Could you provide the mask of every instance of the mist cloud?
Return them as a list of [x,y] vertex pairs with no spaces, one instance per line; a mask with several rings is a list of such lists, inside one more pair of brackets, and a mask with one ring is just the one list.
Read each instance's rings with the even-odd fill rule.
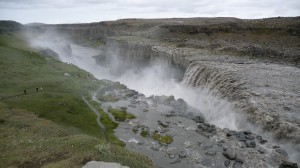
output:
[[47,0],[0,0],[0,20],[15,20],[22,23],[39,22],[46,23],[95,22],[105,20],[113,20],[125,18],[146,18],[179,17],[227,17],[250,18],[259,18],[283,16],[300,16],[300,1],[296,0],[283,1],[279,0],[229,0],[225,1],[219,0],[146,0],[63,0],[59,1]]

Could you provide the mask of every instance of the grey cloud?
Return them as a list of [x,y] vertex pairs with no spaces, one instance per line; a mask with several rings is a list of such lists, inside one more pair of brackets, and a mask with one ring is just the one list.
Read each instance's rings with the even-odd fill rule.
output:
[[[280,0],[200,0],[61,0],[57,1],[53,0],[0,0],[0,19],[17,19],[23,22],[38,21],[55,23],[55,22],[68,22],[74,20],[81,22],[85,22],[105,20],[113,20],[123,18],[135,17],[136,18],[150,18],[173,17],[201,17],[226,16],[244,18],[256,18],[280,16],[300,16],[300,0],[288,0],[284,1]],[[38,12],[39,16],[35,16]]]

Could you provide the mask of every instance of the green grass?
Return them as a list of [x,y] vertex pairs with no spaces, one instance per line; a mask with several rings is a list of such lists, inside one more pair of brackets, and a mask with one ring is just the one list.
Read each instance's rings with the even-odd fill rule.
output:
[[102,95],[98,94],[97,97],[97,99],[103,102],[115,102],[119,101],[119,99],[111,94]]
[[91,136],[84,134],[70,132],[69,130],[49,120],[43,119],[32,113],[24,110],[16,109],[0,108],[0,130],[1,134],[0,139],[0,167],[72,167],[79,168],[87,162],[91,160],[96,160],[110,162],[118,162],[132,168],[143,168],[153,167],[151,162],[148,158],[126,150],[125,148],[112,144],[107,144],[103,141]]
[[[0,97],[7,97],[15,95],[23,94],[23,90],[27,90],[27,95],[23,95],[16,97],[1,100],[10,107],[25,109],[33,112],[44,118],[49,119],[55,122],[69,127],[73,127],[81,131],[90,135],[98,136],[101,129],[99,129],[95,120],[96,116],[91,111],[84,103],[80,96],[80,92],[84,93],[101,86],[101,82],[94,81],[93,79],[87,79],[88,73],[72,65],[68,65],[52,59],[48,60],[41,56],[33,52],[31,52],[6,46],[0,46],[0,71],[1,69]],[[35,89],[37,87],[43,87],[43,91],[37,93]],[[70,73],[72,77],[66,77],[62,74],[66,72]]]
[[[104,135],[100,138],[101,130],[97,124],[96,120],[96,116],[83,101],[80,95],[89,96],[90,92],[95,91],[106,83],[95,79],[92,75],[85,71],[80,69],[73,65],[69,65],[50,58],[46,58],[32,51],[18,35],[0,35],[0,129],[1,133],[0,138],[0,159],[1,167],[39,167],[43,166],[48,167],[80,167],[86,162],[90,160],[97,160],[117,162],[132,167],[152,167],[151,162],[145,157],[128,151],[122,147],[125,144],[114,136],[114,129],[118,127],[118,123],[112,122],[104,111],[103,112],[99,105],[95,107],[102,115],[101,121],[105,126],[110,139],[112,143],[109,148],[110,152],[104,155],[94,146],[105,143]],[[43,87],[43,92],[36,92],[35,87]],[[70,73],[70,77],[64,76],[64,73]],[[26,88],[27,94],[22,93]]]
[[149,131],[144,129],[143,127],[142,130],[140,134],[142,137],[148,137],[149,133]]
[[110,108],[109,107],[108,112],[109,112],[113,115],[116,121],[123,122],[128,119],[132,119],[136,118],[136,116],[127,112],[126,110],[122,110]]
[[165,135],[165,136],[158,134],[160,133],[155,132],[152,134],[152,138],[160,143],[162,143],[169,144],[173,142],[173,140],[172,136],[168,135]]

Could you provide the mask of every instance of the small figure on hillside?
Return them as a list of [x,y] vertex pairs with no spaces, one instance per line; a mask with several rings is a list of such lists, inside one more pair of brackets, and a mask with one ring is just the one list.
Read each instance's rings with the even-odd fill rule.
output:
[[42,89],[44,88],[40,87],[40,91],[44,90]]
[[38,86],[36,89],[37,93],[38,91]]
[[24,94],[26,95],[26,90],[24,90]]

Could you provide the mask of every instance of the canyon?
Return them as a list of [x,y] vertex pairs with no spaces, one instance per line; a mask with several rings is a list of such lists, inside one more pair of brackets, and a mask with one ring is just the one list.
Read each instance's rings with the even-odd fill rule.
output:
[[[84,24],[70,24],[52,25],[36,24],[26,25],[25,28],[31,38],[35,36],[42,37],[35,42],[41,46],[57,52],[61,61],[71,63],[89,71],[99,79],[107,79],[120,82],[128,87],[143,94],[130,97],[115,103],[101,102],[103,108],[111,106],[120,107],[126,107],[138,117],[131,122],[122,124],[115,132],[122,139],[126,139],[128,148],[150,156],[157,165],[165,167],[176,167],[200,165],[210,167],[216,167],[229,163],[226,159],[233,160],[232,166],[257,167],[272,167],[280,165],[280,161],[288,152],[293,162],[299,161],[300,154],[300,69],[300,21],[300,17],[286,18],[272,18],[248,20],[233,18],[185,18],[163,19],[130,19]],[[128,134],[135,134],[124,131],[135,128],[153,130],[157,129],[157,121],[160,126],[169,128],[170,134],[174,136],[174,146],[154,144],[154,149],[149,140],[137,137],[133,141],[138,143],[131,143]],[[112,94],[110,89],[100,91],[94,94],[111,94],[121,100],[129,89],[117,89]],[[180,158],[189,158],[192,162],[180,161],[175,157],[179,153]],[[151,114],[146,120],[144,116],[145,105]],[[171,161],[164,161],[160,160],[166,153]],[[149,150],[139,147],[141,143],[149,145]],[[184,139],[175,133],[182,128],[182,137],[190,137]],[[215,162],[202,156],[215,156]],[[199,121],[196,114],[200,115],[205,121]],[[262,137],[270,141],[265,146]],[[295,164],[288,163],[280,166],[295,166]],[[186,149],[180,149],[179,144],[184,144]],[[198,131],[197,136],[188,131]],[[176,118],[163,117],[173,114]],[[287,152],[277,146],[272,143],[282,146]],[[189,138],[202,142],[191,142]],[[243,157],[238,157],[235,153],[240,153]],[[195,127],[178,126],[182,125],[191,125]],[[189,151],[183,155],[182,150]],[[91,61],[85,65],[80,63]],[[264,161],[265,154],[269,158]],[[42,45],[43,40],[48,42]],[[165,133],[163,129],[158,132]],[[250,158],[255,158],[253,163]]]

